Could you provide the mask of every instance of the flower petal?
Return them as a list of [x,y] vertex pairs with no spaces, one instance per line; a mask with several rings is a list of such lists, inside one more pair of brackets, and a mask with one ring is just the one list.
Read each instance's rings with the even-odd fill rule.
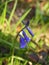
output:
[[30,42],[31,39],[27,36],[25,32],[23,30],[23,35],[27,43]]
[[21,35],[20,38],[20,48],[25,48],[26,44],[26,43],[23,37]]
[[29,21],[25,22],[26,21],[22,21],[23,24],[27,26],[29,26]]
[[34,36],[33,32],[32,31],[29,27],[26,27],[26,28],[31,35]]
[[31,35],[34,36],[33,32],[31,30],[28,26],[29,26],[29,20],[27,23],[24,21],[21,22],[25,25],[26,25],[26,28]]

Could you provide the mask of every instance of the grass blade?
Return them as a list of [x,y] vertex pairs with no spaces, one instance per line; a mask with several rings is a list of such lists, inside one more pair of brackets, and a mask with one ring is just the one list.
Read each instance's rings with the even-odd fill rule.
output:
[[2,13],[0,21],[2,25],[3,23],[4,25],[6,14],[7,6],[7,2],[6,1],[4,9]]

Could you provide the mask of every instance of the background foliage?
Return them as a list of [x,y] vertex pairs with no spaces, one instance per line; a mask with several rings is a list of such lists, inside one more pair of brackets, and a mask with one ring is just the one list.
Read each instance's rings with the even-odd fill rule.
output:
[[[49,32],[48,34],[49,30],[49,1],[47,0],[40,0],[42,1],[38,0],[0,0],[0,65],[43,65],[41,64],[45,63],[45,65],[48,65],[49,63]],[[26,26],[22,24],[23,19],[24,21],[28,21],[29,19],[30,23],[29,26],[32,30],[34,34],[34,37],[32,38],[27,31],[26,29],[25,31],[28,35],[30,37],[33,39],[33,42],[29,42],[29,44],[27,44],[27,47],[23,49],[20,48],[19,36],[16,38],[17,35],[20,30],[24,28],[22,27]],[[42,59],[40,63],[40,60],[37,62],[36,63],[37,59],[36,56],[33,55],[37,55],[40,59],[41,58],[40,54],[38,53],[43,52],[41,51],[46,52],[43,54],[48,54],[43,58]],[[39,48],[40,46],[40,50]],[[33,54],[34,53],[36,54]],[[44,61],[46,62],[43,62]]]

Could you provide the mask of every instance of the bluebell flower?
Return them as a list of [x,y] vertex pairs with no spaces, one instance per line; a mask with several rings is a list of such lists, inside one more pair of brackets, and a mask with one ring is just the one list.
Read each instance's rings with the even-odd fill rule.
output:
[[32,31],[28,26],[29,26],[29,20],[28,22],[22,21],[22,22],[26,27],[26,28],[31,35],[34,36],[33,32]]
[[20,37],[20,48],[25,48],[27,43],[26,43],[24,38],[21,36]]
[[24,38],[28,44],[29,41],[30,43],[30,38],[28,37],[24,31],[22,33],[24,37]]
[[29,27],[26,27],[26,28],[31,35],[31,36],[35,36],[34,35],[32,31]]
[[25,22],[26,21],[22,21],[23,24],[27,26],[25,27],[29,26],[29,21]]
[[[28,42],[30,42],[31,39],[28,37],[24,31],[21,31],[19,35],[20,35],[20,48],[25,48]],[[22,37],[22,35],[23,35],[23,36]]]
[[[30,42],[31,39],[28,37],[24,31],[23,29],[20,33],[20,48],[25,48],[28,42]],[[29,26],[29,20],[28,22],[24,22],[23,20],[23,25],[24,23],[26,27],[25,27],[32,36],[34,36],[33,32],[31,30],[28,26]]]

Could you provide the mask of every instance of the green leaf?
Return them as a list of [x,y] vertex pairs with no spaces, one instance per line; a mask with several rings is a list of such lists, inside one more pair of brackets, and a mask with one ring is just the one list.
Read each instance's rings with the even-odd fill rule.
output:
[[7,2],[5,2],[5,7],[4,8],[0,19],[0,23],[3,24],[4,24],[6,15],[7,6]]
[[36,14],[35,19],[35,24],[37,25],[41,17],[40,12],[39,2],[38,4],[37,2]]

